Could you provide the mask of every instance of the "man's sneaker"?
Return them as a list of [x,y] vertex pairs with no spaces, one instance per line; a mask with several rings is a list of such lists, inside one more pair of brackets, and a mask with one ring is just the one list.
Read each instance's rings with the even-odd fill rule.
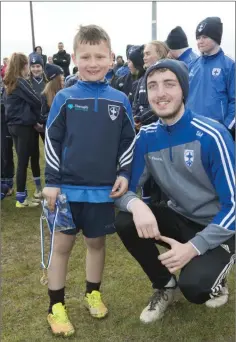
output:
[[40,204],[39,203],[30,201],[27,199],[25,199],[24,202],[20,203],[22,202],[16,201],[16,208],[27,208],[36,207]]
[[225,280],[224,280],[217,293],[211,296],[213,297],[210,299],[205,303],[207,307],[212,308],[216,308],[221,306],[227,303],[229,294],[228,287]]
[[43,191],[39,191],[35,190],[32,201],[37,203],[41,203],[42,199],[43,199],[42,192]]
[[14,190],[13,188],[9,188],[7,194],[6,192],[6,196],[11,196],[13,194]]
[[150,323],[162,318],[164,315],[164,313],[169,305],[173,302],[176,289],[176,287],[165,287],[164,289],[160,289],[156,290],[152,296],[148,305],[142,312],[140,316],[140,320],[144,323]]
[[65,305],[62,305],[62,303],[57,303],[52,306],[52,313],[48,314],[47,320],[51,328],[53,334],[56,335],[60,335],[66,337],[68,337],[74,335],[75,331],[75,330],[68,317]]
[[97,318],[104,318],[108,313],[108,309],[107,309],[102,301],[101,297],[101,293],[98,291],[92,291],[92,293],[86,293],[84,300],[84,303],[86,307],[90,312],[91,316]]

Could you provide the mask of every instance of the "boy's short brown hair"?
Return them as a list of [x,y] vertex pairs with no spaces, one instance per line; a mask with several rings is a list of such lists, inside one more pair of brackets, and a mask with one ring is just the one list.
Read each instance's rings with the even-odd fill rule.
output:
[[90,25],[84,26],[81,25],[77,33],[74,38],[73,45],[74,52],[76,55],[77,46],[78,48],[78,43],[90,43],[90,45],[94,45],[98,44],[102,41],[106,42],[110,51],[111,51],[111,41],[109,36],[106,31],[102,28],[98,26],[94,25]]

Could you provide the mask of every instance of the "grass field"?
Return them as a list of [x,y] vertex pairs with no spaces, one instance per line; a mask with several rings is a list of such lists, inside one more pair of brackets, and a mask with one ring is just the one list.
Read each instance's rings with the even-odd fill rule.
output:
[[[76,336],[69,339],[70,341],[89,342],[230,342],[235,341],[235,316],[234,279],[235,275],[232,271],[229,277],[230,299],[226,306],[218,309],[210,309],[203,305],[195,305],[188,303],[181,294],[176,302],[172,305],[162,320],[150,325],[140,324],[139,316],[152,293],[150,283],[140,268],[124,248],[117,236],[113,235],[107,239],[107,256],[103,282],[102,286],[103,298],[109,309],[109,315],[105,320],[99,321],[93,319],[84,308],[82,303],[85,283],[85,250],[81,236],[79,235],[70,260],[68,278],[66,290],[66,301],[70,317],[76,328]],[[40,285],[40,279],[42,272],[40,268],[40,238],[39,225],[40,209],[16,209],[14,197],[5,199],[2,203],[2,324],[1,342],[44,342],[59,341],[63,338],[56,338],[52,336],[48,328],[46,320],[48,306],[47,287]],[[28,188],[31,195],[34,189],[33,183],[29,181]],[[27,179],[31,179],[30,171]]]

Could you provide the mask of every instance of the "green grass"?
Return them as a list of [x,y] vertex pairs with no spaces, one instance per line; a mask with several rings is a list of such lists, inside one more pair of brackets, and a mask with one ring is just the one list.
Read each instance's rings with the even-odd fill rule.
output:
[[[139,315],[145,306],[152,291],[150,284],[142,270],[124,248],[117,236],[113,235],[107,238],[107,252],[106,263],[102,287],[103,297],[109,309],[109,316],[101,321],[92,319],[82,305],[85,281],[85,248],[82,239],[79,235],[71,256],[66,291],[66,301],[70,317],[76,328],[76,336],[69,339],[70,341],[89,342],[205,342],[233,342],[235,338],[234,323],[235,319],[234,280],[235,274],[231,273],[229,277],[230,299],[226,306],[218,309],[210,309],[203,305],[196,305],[189,303],[180,295],[179,299],[170,308],[162,320],[150,325],[140,324]],[[40,280],[42,273],[40,266],[40,246],[39,219],[41,210],[37,208],[16,210],[14,197],[5,199],[2,203],[2,330],[1,342],[44,342],[59,341],[63,339],[53,337],[48,328],[46,320],[48,305],[47,287],[41,285]],[[29,180],[28,187],[31,196],[34,189],[33,183]],[[29,170],[28,180],[32,177]]]

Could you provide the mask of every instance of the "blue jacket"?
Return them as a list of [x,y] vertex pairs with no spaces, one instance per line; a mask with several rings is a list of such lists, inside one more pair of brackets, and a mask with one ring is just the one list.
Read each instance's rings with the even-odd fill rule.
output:
[[189,64],[199,57],[196,53],[192,51],[192,48],[188,48],[186,51],[181,54],[177,60],[185,62],[187,65],[188,67],[189,65]]
[[127,75],[130,71],[128,66],[126,65],[123,66],[117,70],[115,76],[120,77]]
[[185,217],[202,225],[202,229],[191,241],[201,255],[209,249],[215,248],[235,234],[235,183],[234,168],[235,160],[234,143],[230,134],[224,126],[207,118],[193,114],[190,110],[186,110],[180,120],[170,127],[159,122],[141,128],[137,137],[129,191],[115,202],[123,210],[127,210],[127,205],[132,199],[137,197],[135,193],[138,186],[142,186],[147,179],[151,175],[170,200],[168,204],[170,208]]
[[18,78],[16,87],[12,93],[8,95],[6,94],[5,100],[6,120],[8,125],[21,125],[34,126],[38,122],[39,122],[41,106],[41,98],[34,90],[31,85],[29,81],[23,78]]
[[217,54],[210,56],[203,55],[191,63],[189,67],[190,88],[187,103],[187,107],[197,114],[214,119],[224,124],[227,128],[232,129],[235,124],[235,62],[223,53],[222,48]]
[[45,152],[46,160],[46,169],[45,173],[47,187],[60,187],[67,196],[69,201],[80,202],[113,202],[109,195],[118,174],[129,179],[135,141],[135,134],[130,103],[125,95],[109,86],[108,82],[87,82],[79,81],[73,86],[62,90],[57,93],[52,104],[46,126]]

